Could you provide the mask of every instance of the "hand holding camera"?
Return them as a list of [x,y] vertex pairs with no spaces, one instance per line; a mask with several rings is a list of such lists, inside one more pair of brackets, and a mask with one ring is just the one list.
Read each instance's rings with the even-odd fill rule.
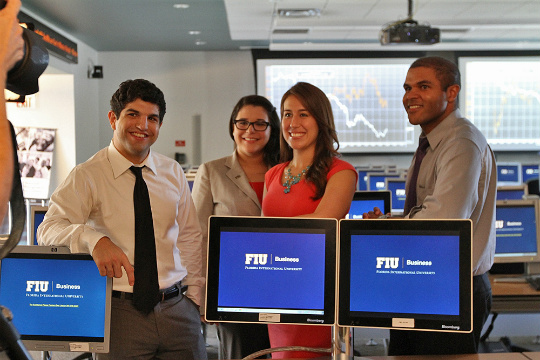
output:
[[22,36],[23,30],[18,21],[17,16],[21,5],[20,0],[10,0],[6,3],[4,0],[0,0],[0,73],[1,79],[5,82],[7,72],[13,68],[17,62],[23,58],[24,54],[24,41]]

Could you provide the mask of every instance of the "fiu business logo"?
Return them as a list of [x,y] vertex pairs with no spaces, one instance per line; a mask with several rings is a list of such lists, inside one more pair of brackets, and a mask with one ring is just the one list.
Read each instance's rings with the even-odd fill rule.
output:
[[519,227],[523,226],[523,223],[520,221],[506,221],[506,223],[505,224],[504,220],[496,220],[495,224],[496,229],[502,229],[506,227]]
[[389,269],[390,268],[395,269],[399,267],[399,258],[397,257],[378,257],[376,258],[377,264],[376,268],[381,269],[384,265],[384,268]]
[[267,263],[268,254],[245,254],[246,257],[245,262],[246,265],[252,264],[252,260],[254,265],[266,265]]
[[27,281],[27,285],[26,292],[33,292],[31,291],[38,292],[47,292],[48,290],[49,285],[49,281]]

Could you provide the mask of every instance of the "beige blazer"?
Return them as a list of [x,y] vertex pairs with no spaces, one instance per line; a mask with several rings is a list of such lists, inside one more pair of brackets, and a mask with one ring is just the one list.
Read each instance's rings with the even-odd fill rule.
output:
[[[230,156],[211,161],[200,165],[197,171],[192,190],[192,197],[195,205],[203,236],[203,274],[206,275],[208,228],[208,218],[212,215],[249,216],[261,216],[261,205],[255,192],[251,187],[248,179],[238,161],[236,151]],[[205,295],[203,290],[202,298],[204,301]],[[201,306],[201,314],[205,310]]]
[[208,224],[208,216],[213,215],[252,216],[261,216],[261,205],[254,190],[250,186],[249,181],[238,161],[236,151],[232,155],[205,163],[198,168],[193,186],[192,193],[193,200],[196,208],[203,234],[206,240]]

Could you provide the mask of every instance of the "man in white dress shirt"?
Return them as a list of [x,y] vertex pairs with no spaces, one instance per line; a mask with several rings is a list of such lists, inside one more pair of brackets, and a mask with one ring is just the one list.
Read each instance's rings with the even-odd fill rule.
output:
[[[182,168],[177,162],[151,150],[151,145],[157,140],[165,112],[165,100],[162,91],[146,79],[124,81],[112,98],[108,117],[114,134],[109,146],[101,150],[86,162],[75,167],[66,179],[52,195],[48,212],[38,230],[38,237],[43,245],[68,245],[73,253],[88,253],[92,255],[102,276],[114,277],[113,289],[110,354],[98,354],[98,359],[207,359],[198,309],[204,279],[201,275],[201,232],[196,213]],[[160,300],[149,314],[138,311],[133,305],[133,286],[136,281],[134,270],[135,226],[133,195],[135,176],[130,170],[131,166],[143,167],[142,174],[148,188],[152,212],[160,293]]]

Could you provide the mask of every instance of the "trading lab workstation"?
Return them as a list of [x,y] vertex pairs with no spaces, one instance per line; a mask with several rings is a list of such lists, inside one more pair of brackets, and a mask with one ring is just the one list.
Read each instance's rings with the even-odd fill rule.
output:
[[[468,220],[343,220],[287,218],[229,217],[212,216],[209,222],[209,232],[206,316],[209,322],[242,322],[308,324],[314,326],[334,326],[336,333],[347,334],[353,328],[394,329],[411,329],[436,331],[467,332],[472,329],[471,265],[472,223]],[[0,269],[0,302],[11,309],[16,319],[15,324],[25,345],[33,351],[107,352],[108,347],[111,281],[100,276],[90,255],[70,254],[68,248],[21,245],[2,261]],[[504,246],[497,253],[501,264],[513,264],[519,260],[526,260],[524,273],[493,275],[493,312],[540,312],[540,292],[532,288],[525,280],[539,264],[537,251],[523,251],[539,245],[536,234],[533,243],[527,245],[525,240],[518,248]],[[530,208],[532,225],[534,234],[538,233],[538,199],[500,201],[499,206],[510,211],[499,211],[498,221],[513,222],[512,212],[517,207]],[[352,357],[355,352],[353,341],[337,337],[334,349],[321,349],[332,353],[333,357]],[[476,354],[472,359],[491,359],[517,359],[521,353]],[[504,231],[498,238],[516,238],[516,229]],[[523,239],[527,239],[527,230],[521,230]],[[382,193],[381,198],[388,198],[389,194]],[[31,232],[31,244],[36,240]]]
[[[398,328],[469,332],[472,327],[471,304],[471,222],[467,220],[432,221],[367,220],[359,221],[322,219],[211,217],[209,225],[209,260],[206,309],[206,316],[209,322],[255,322],[335,326],[336,331],[354,326],[381,328]],[[1,262],[0,301],[13,312],[15,324],[25,345],[32,351],[69,351],[106,352],[108,348],[111,281],[101,277],[88,255],[72,254],[65,248],[34,246],[19,246]],[[337,356],[352,350],[346,342],[327,350]],[[396,257],[378,255],[393,253]]]
[[[322,241],[324,250],[324,269],[317,268],[318,272],[311,272],[310,276],[320,277],[307,283],[314,287],[308,290],[317,296],[310,297],[311,302],[307,304],[276,304],[271,302],[277,299],[259,299],[255,297],[236,299],[233,294],[221,294],[230,303],[222,304],[213,296],[219,296],[220,271],[232,272],[237,271],[245,271],[248,276],[261,271],[266,276],[278,275],[285,277],[268,278],[281,284],[290,281],[289,277],[300,276],[304,272],[295,260],[301,256],[279,256],[279,266],[275,266],[275,257],[266,257],[266,262],[274,261],[273,265],[253,263],[265,261],[265,255],[274,249],[263,250],[251,249],[242,254],[242,266],[237,269],[211,269],[219,276],[209,279],[210,292],[212,296],[208,299],[209,315],[214,317],[214,321],[256,321],[302,323],[318,324],[333,324],[352,329],[385,329],[393,327],[416,328],[428,328],[443,331],[442,325],[449,327],[446,331],[467,331],[467,299],[467,280],[460,277],[467,273],[462,268],[463,255],[459,257],[460,264],[452,267],[450,272],[439,270],[434,274],[420,269],[421,274],[416,273],[418,267],[425,267],[424,260],[415,255],[410,255],[414,269],[414,278],[411,270],[401,270],[398,274],[393,266],[402,262],[405,257],[388,256],[380,257],[374,263],[374,268],[353,267],[353,262],[348,258],[354,250],[363,253],[361,239],[373,239],[372,229],[363,228],[359,222],[344,221],[342,226],[336,222],[331,225],[335,230],[334,240],[326,239],[328,233],[325,227],[329,225],[296,223],[292,225],[294,238],[302,238],[316,233],[320,247]],[[411,128],[404,128],[400,137],[385,136],[383,117],[397,120],[389,126],[394,128],[407,123],[398,94],[386,93],[378,97],[373,93],[367,95],[372,104],[391,99],[388,109],[398,115],[377,117],[377,112],[366,114],[368,121],[361,118],[357,112],[358,108],[373,108],[373,106],[360,103],[361,97],[357,97],[359,79],[351,75],[351,64],[365,72],[368,68],[372,75],[371,84],[402,92],[403,72],[415,57],[422,56],[426,52],[416,50],[411,52],[396,52],[398,60],[387,60],[396,56],[387,56],[379,51],[366,57],[357,52],[358,57],[354,61],[341,59],[325,65],[331,70],[342,75],[341,79],[350,79],[350,83],[330,84],[327,90],[336,105],[336,121],[342,146],[341,151],[345,159],[356,165],[359,175],[358,192],[355,196],[355,202],[363,199],[370,202],[369,207],[375,201],[389,212],[399,214],[403,206],[399,204],[404,200],[404,180],[407,174],[403,169],[407,167],[417,142],[418,134],[411,135]],[[538,246],[538,206],[533,194],[528,194],[527,176],[538,178],[538,147],[529,141],[536,136],[537,128],[527,128],[524,122],[521,135],[531,138],[511,138],[511,132],[506,133],[504,125],[496,135],[503,136],[499,139],[495,138],[493,146],[498,159],[498,174],[500,181],[498,211],[509,219],[498,218],[498,224],[503,224],[498,229],[498,245],[495,270],[491,278],[494,297],[493,314],[505,314],[536,313],[540,312],[539,293],[527,281],[530,276],[539,273]],[[190,71],[190,76],[196,77],[202,74],[211,74],[223,84],[250,84],[247,86],[234,88],[196,89],[192,91],[212,103],[212,94],[219,94],[213,102],[215,108],[214,113],[202,111],[202,124],[196,125],[195,118],[201,119],[199,108],[191,106],[200,100],[188,98],[185,94],[178,99],[179,109],[175,109],[176,104],[171,104],[170,114],[181,113],[194,114],[176,122],[167,120],[168,132],[182,134],[191,146],[183,147],[163,145],[158,151],[170,154],[172,158],[177,154],[187,162],[185,154],[192,165],[209,160],[230,152],[221,139],[216,137],[216,124],[210,124],[207,119],[217,119],[230,106],[229,102],[246,93],[251,93],[258,83],[258,93],[269,95],[275,104],[279,105],[279,98],[288,84],[277,81],[266,83],[266,79],[280,79],[291,78],[298,75],[293,68],[299,66],[297,54],[293,62],[286,59],[287,53],[281,51],[279,64],[264,64],[270,59],[264,59],[256,70],[251,69],[252,55],[245,52],[224,55],[210,52],[204,55],[205,59],[198,59],[199,54],[159,54],[159,57],[166,57],[172,65],[166,64],[159,64],[162,74],[172,74],[169,80],[160,79],[171,92],[177,91],[177,84],[206,83],[202,77],[195,80],[177,69],[182,64],[196,62],[195,71]],[[46,104],[62,103],[56,109],[65,107],[74,101],[61,98],[62,92],[55,88],[55,84],[62,84],[59,74],[46,73],[43,80],[41,99],[33,110],[13,107],[9,110],[16,126],[23,127],[55,128],[62,151],[56,150],[54,156],[53,172],[49,189],[49,193],[76,163],[86,160],[85,154],[90,154],[105,141],[110,140],[109,132],[105,131],[96,133],[92,126],[99,128],[98,122],[103,120],[102,109],[107,107],[106,101],[95,95],[101,92],[108,94],[110,88],[126,78],[152,76],[148,69],[148,60],[143,53],[139,59],[133,59],[129,70],[115,52],[100,52],[90,48],[80,41],[76,41],[79,45],[80,59],[87,57],[94,63],[104,65],[105,73],[104,78],[87,76],[86,69],[89,65],[81,59],[79,64],[66,65],[64,60],[55,57],[51,59],[52,68],[63,75],[72,74],[70,89],[75,93],[75,108],[84,108],[92,115],[87,119],[77,110],[77,122],[74,114],[66,116],[55,116],[41,110]],[[50,335],[36,334],[31,332],[51,330],[51,326],[37,326],[31,329],[21,326],[20,331],[25,345],[39,344],[43,350],[57,351],[62,346],[68,346],[65,351],[105,351],[107,338],[107,312],[108,284],[98,281],[96,285],[105,300],[92,300],[104,305],[98,309],[104,316],[96,316],[97,323],[86,326],[87,333],[82,334],[68,327],[59,344],[55,338],[58,334]],[[538,60],[538,52],[523,51],[514,53],[490,52],[488,62],[485,58],[477,59],[484,54],[476,52],[449,52],[445,55],[459,62],[470,89],[464,89],[464,96],[471,97],[477,100],[493,101],[482,97],[482,93],[473,85],[484,83],[491,78],[495,77],[493,71],[478,71],[478,67],[485,67],[494,64],[501,66],[501,73],[515,73],[512,77],[522,79],[518,73],[526,67],[527,61],[532,55],[534,59],[533,66]],[[392,306],[403,305],[398,302],[381,304],[379,300],[387,296],[387,289],[392,287],[392,276],[409,277],[414,279],[419,274],[423,279],[435,276],[444,276],[452,292],[453,302],[447,303],[447,308],[439,308],[439,301],[418,301],[415,305],[419,308],[392,308]],[[8,260],[17,266],[22,263],[26,270],[29,263],[47,263],[51,261],[57,261],[80,264],[88,263],[89,259],[66,253],[66,249],[57,248],[54,252],[49,253],[51,249],[45,249],[46,255],[40,253],[44,250],[30,245],[36,245],[35,229],[47,208],[48,193],[43,196],[27,196],[26,209],[28,215],[24,249],[14,251]],[[38,311],[43,309],[63,311],[86,308],[74,292],[79,284],[73,278],[61,281],[63,297],[37,296],[27,296],[27,294],[44,294],[50,289],[43,279],[32,278],[25,279],[25,293],[22,302],[32,300],[31,307]],[[279,221],[274,224],[267,224],[244,230],[243,225],[233,222],[234,228],[238,227],[240,237],[255,231],[257,235],[278,233],[286,238],[291,234],[281,229],[282,225]],[[449,243],[459,244],[459,251],[468,251],[461,248],[461,230],[450,229],[446,231],[431,233],[432,229],[422,226],[422,238],[429,242],[433,236],[447,238]],[[214,250],[210,255],[219,263],[218,253],[215,247],[228,246],[226,242],[239,240],[230,234],[230,224],[225,226],[223,233],[219,227],[214,231],[219,240],[212,243]],[[355,284],[355,279],[364,279],[364,272],[372,273],[374,269],[374,276],[389,277],[385,281],[371,280],[373,293],[368,296],[359,296],[353,292],[366,288],[365,283]],[[387,234],[388,246],[394,246],[392,238],[417,234],[418,229],[406,228],[392,230],[386,227],[377,231],[391,231]],[[483,119],[484,114],[471,106],[471,102],[462,100],[462,107],[470,117],[472,113],[479,119]],[[94,144],[84,148],[91,136],[77,136],[77,141],[71,144],[69,139],[74,139],[73,132],[77,134],[95,134],[100,140],[100,144]],[[304,71],[309,66],[323,65],[326,60],[310,56],[310,60],[299,64]],[[496,354],[498,359],[509,359],[536,356],[524,353],[514,353]],[[362,212],[353,206],[347,219],[358,219]],[[213,69],[217,63],[224,64],[231,71],[216,73]],[[534,239],[534,233],[536,240],[519,242],[522,248],[513,249],[515,238]],[[186,163],[186,176],[190,179],[197,168]],[[271,301],[260,305],[248,305],[234,302],[239,301]],[[351,125],[364,124],[369,131],[362,129],[355,129],[358,137],[354,137],[355,132],[350,131]],[[278,242],[274,245],[270,242],[264,246],[279,248],[279,236],[268,236]],[[68,38],[74,40],[71,36],[54,25],[45,21],[53,28]],[[87,106],[80,106],[84,102],[89,102],[95,105],[96,110],[89,110]],[[291,306],[304,309],[298,314],[289,312]],[[476,359],[493,358],[493,354],[480,354]],[[203,138],[216,146],[210,148],[203,146]],[[66,124],[70,124],[75,130],[66,134]],[[492,128],[485,122],[483,130],[488,133]],[[441,298],[440,290],[428,295]],[[347,106],[345,99],[353,98],[353,105]],[[39,120],[31,119],[33,111],[38,113]],[[0,303],[4,304],[12,300],[4,300],[0,291]],[[472,75],[481,76],[483,74],[488,78],[476,79]],[[253,306],[261,311],[245,311]],[[343,348],[339,350],[346,352],[347,342],[343,342]],[[55,93],[54,98],[44,98],[50,93]],[[186,128],[192,128],[193,132],[186,135]],[[65,154],[76,154],[77,159],[71,158]],[[62,123],[54,122],[54,117],[62,119]],[[334,309],[331,309],[332,297],[334,293]],[[332,288],[332,266],[335,280]],[[239,64],[246,65],[241,69],[235,70]],[[268,74],[278,74],[281,76],[272,78]],[[215,219],[217,223],[231,219]],[[34,319],[38,318],[35,312],[30,312]],[[46,304],[42,299],[55,300]],[[383,305],[388,307],[380,309],[372,308]],[[63,268],[55,265],[51,271]],[[299,236],[305,229],[309,230],[306,234]],[[420,250],[425,251],[430,247],[423,246]],[[9,305],[16,312],[19,307]],[[42,19],[39,13],[35,14],[37,19]],[[412,283],[412,290],[419,285]],[[349,116],[344,118],[345,108]],[[85,278],[91,279],[93,275],[86,275]],[[190,56],[196,57],[199,61],[194,61]],[[283,62],[292,68],[283,67]],[[530,224],[534,224],[536,229],[531,229]],[[516,267],[507,264],[522,264]],[[405,293],[396,293],[395,296],[401,296]],[[306,79],[315,83],[317,79]],[[297,291],[304,291],[308,289],[293,289]],[[302,297],[291,297],[291,301]],[[444,261],[458,261],[454,258]],[[158,53],[150,53],[150,58]],[[383,67],[373,67],[374,63]],[[332,250],[336,257],[332,260]],[[323,287],[320,279],[325,279]],[[407,226],[416,226],[414,222]],[[271,266],[278,269],[266,269]],[[497,329],[498,321],[493,325]],[[388,79],[385,74],[392,74]],[[286,228],[290,231],[291,223]],[[8,278],[15,280],[15,275]],[[261,77],[255,81],[256,75]],[[40,298],[41,302],[33,301]],[[90,329],[100,329],[94,332]],[[508,222],[510,228],[505,227]]]

